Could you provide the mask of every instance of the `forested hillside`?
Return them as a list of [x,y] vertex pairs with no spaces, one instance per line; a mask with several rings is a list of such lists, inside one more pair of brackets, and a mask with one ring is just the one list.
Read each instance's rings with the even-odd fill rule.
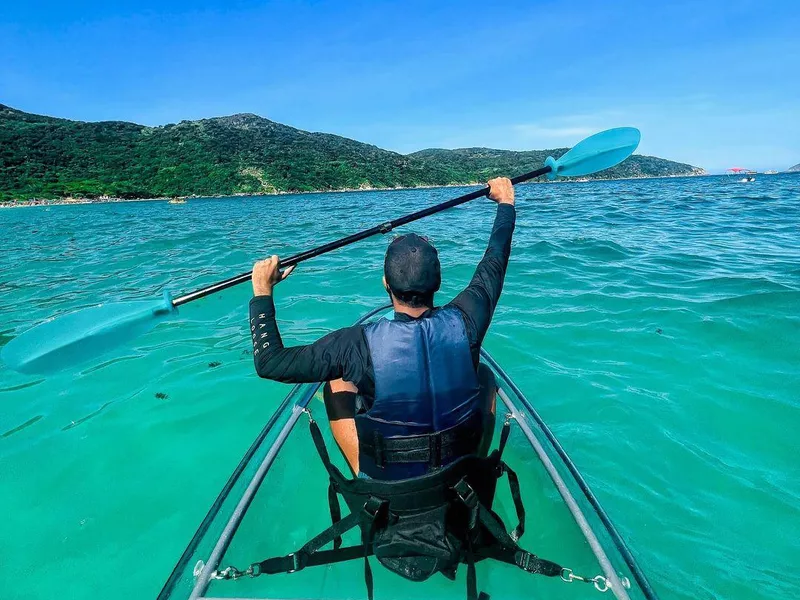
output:
[[[441,150],[433,149],[404,155],[335,135],[302,131],[252,114],[244,114],[152,127],[124,122],[81,122],[30,114],[0,104],[0,200],[73,197],[93,198],[103,196],[130,198],[261,193],[475,183],[496,175],[513,175],[537,167],[549,153],[558,156],[566,149],[519,152],[483,149]],[[600,177],[654,176],[688,174],[698,171],[694,167],[657,158],[636,155]]]

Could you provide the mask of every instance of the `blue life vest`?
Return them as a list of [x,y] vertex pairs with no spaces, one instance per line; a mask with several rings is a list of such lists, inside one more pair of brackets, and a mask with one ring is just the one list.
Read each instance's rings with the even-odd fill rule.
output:
[[482,434],[483,408],[476,369],[473,362],[463,319],[458,309],[451,307],[438,310],[430,316],[410,321],[395,321],[383,319],[366,327],[365,333],[375,377],[374,401],[369,409],[355,417],[359,441],[359,470],[372,478],[394,480],[420,476],[431,470],[445,465],[462,456],[477,451]]

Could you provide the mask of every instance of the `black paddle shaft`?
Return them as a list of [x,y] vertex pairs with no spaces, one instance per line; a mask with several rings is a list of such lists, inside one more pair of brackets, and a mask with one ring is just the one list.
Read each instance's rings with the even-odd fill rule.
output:
[[[312,249],[299,253],[281,261],[280,268],[288,268],[307,260],[338,249],[378,234],[385,234],[398,227],[487,195],[489,191],[489,186],[447,201],[387,222],[382,223],[373,227]],[[238,275],[176,298],[173,301],[173,306],[177,307],[247,281],[251,278],[252,270]],[[551,171],[550,165],[518,176],[511,179],[513,185],[544,175]]]

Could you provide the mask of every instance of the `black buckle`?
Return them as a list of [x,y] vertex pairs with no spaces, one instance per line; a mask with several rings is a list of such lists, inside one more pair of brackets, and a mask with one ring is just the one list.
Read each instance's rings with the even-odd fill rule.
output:
[[469,531],[473,531],[477,525],[479,506],[479,499],[473,488],[467,483],[465,478],[462,478],[453,488],[457,495],[469,510],[469,520],[468,527]]
[[382,510],[387,504],[387,501],[371,496],[364,504],[362,510],[363,514],[373,520],[377,519]]
[[307,558],[306,554],[302,552],[290,553],[286,558],[291,559],[292,561],[292,568],[285,572],[292,573],[301,570],[305,567]]
[[477,506],[479,500],[474,490],[467,482],[465,478],[462,478],[453,488],[456,493],[461,500],[468,508],[473,509]]

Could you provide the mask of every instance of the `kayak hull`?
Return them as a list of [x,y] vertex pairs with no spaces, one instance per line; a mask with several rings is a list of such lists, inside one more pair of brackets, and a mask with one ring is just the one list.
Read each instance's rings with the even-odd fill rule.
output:
[[[345,473],[344,457],[339,456],[326,422],[320,384],[306,384],[293,387],[249,449],[209,511],[160,594],[159,600],[227,598],[366,598],[362,561],[307,568],[301,572],[224,581],[214,578],[216,572],[232,564],[241,569],[264,558],[289,554],[330,524],[327,499],[327,477],[307,430],[309,411],[317,415],[332,456]],[[566,583],[558,578],[536,577],[492,560],[478,563],[478,587],[495,598],[590,598],[606,587],[610,595],[623,600],[656,597],[639,566],[578,471],[529,401],[485,350],[481,360],[493,370],[498,381],[497,430],[506,418],[512,420],[512,432],[504,459],[518,473],[529,522],[520,545],[538,555],[569,567],[575,574],[597,577],[596,584]],[[455,582],[437,576],[421,583],[407,581],[374,563],[375,597],[379,600],[405,600],[412,598],[463,598],[465,593],[465,569],[461,569]],[[514,514],[513,501],[504,486],[499,486],[494,509],[511,525]],[[384,307],[365,316],[363,322],[387,311]],[[345,538],[345,545],[358,542],[357,533],[351,532],[352,539]]]

